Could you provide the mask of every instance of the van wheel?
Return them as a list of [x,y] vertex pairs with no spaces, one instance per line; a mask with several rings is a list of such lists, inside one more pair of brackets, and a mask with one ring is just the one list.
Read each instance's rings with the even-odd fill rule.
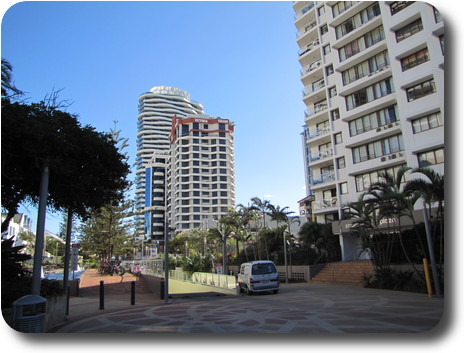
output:
[[273,290],[273,293],[276,294],[277,294],[279,290],[277,289],[278,290]]
[[248,286],[246,288],[246,292],[248,295],[252,295],[252,291],[250,290]]

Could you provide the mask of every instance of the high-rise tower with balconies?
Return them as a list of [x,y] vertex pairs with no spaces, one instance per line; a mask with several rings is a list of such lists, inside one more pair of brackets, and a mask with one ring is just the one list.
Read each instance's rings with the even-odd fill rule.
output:
[[173,116],[184,117],[188,115],[204,114],[202,105],[191,100],[188,93],[178,88],[163,86],[158,86],[153,88],[148,92],[139,96],[138,115],[137,154],[136,161],[136,208],[139,213],[137,219],[138,231],[142,233],[149,239],[157,240],[162,239],[164,234],[166,174],[166,164],[170,146],[169,137],[171,130]]
[[[303,100],[306,107],[302,137],[304,156],[307,196],[300,201],[300,212],[310,220],[324,223],[341,220],[343,212],[343,205],[354,201],[376,181],[381,172],[395,173],[402,166],[415,167],[429,166],[444,175],[444,23],[438,11],[426,2],[402,1],[329,1],[323,2],[299,1],[293,3],[299,50],[298,59],[301,65],[301,79],[303,86]],[[359,245],[356,237],[350,233],[349,224],[341,222],[338,228],[344,261],[353,258]]]
[[168,210],[170,225],[177,232],[189,229],[208,227],[227,215],[230,208],[235,206],[234,144],[233,139],[234,124],[229,119],[213,118],[207,115],[188,115],[184,117],[174,116],[170,138],[171,147],[168,165]]

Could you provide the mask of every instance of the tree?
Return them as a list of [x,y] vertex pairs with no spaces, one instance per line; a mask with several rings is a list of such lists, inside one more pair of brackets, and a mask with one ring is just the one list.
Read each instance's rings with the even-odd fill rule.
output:
[[[262,226],[258,228],[262,229],[267,227],[266,222],[266,215],[268,215],[271,209],[272,205],[269,200],[261,200],[261,199],[257,197],[253,197],[252,199],[251,197],[252,205],[255,207],[257,211],[261,213],[262,222]],[[269,259],[269,253],[268,246],[266,238],[264,238],[264,243],[266,255],[266,259]],[[259,249],[260,237],[257,238],[258,245],[258,249]],[[262,258],[260,254],[259,252],[260,259],[261,258]]]
[[14,98],[12,97],[23,95],[23,92],[14,86],[13,81],[13,77],[12,73],[13,69],[11,65],[7,59],[1,58],[1,82],[2,80],[1,88],[1,92],[2,98]]
[[[252,236],[252,223],[256,223],[257,217],[257,208],[251,205],[245,206],[243,204],[239,204],[237,207],[239,214],[240,212],[242,223],[244,229],[243,233],[240,234],[242,245],[245,255],[246,261],[248,261],[248,252],[246,251],[245,244]],[[256,255],[255,258],[256,260]]]
[[[81,228],[81,237],[80,241],[83,251],[89,254],[93,253],[98,255],[101,262],[108,262],[114,257],[118,257],[122,255],[126,255],[131,252],[135,245],[135,239],[133,236],[133,228],[134,224],[130,218],[134,215],[133,207],[134,203],[125,199],[123,192],[129,189],[131,183],[127,183],[125,190],[121,190],[122,194],[110,200],[104,205],[87,220]],[[116,130],[116,125],[115,128],[110,130],[110,134],[119,154],[127,161],[129,157],[122,151],[128,146],[127,139],[120,137],[121,131]]]
[[87,220],[82,223],[80,230],[81,235],[79,241],[82,252],[89,256],[96,254],[101,262],[106,262],[111,261],[113,257],[117,258],[121,256],[130,254],[136,244],[130,233],[131,224],[128,219],[131,214],[127,211],[130,207],[129,202],[119,202],[109,203],[96,212]]
[[373,264],[379,271],[383,271],[389,268],[391,261],[394,240],[391,236],[384,237],[379,230],[379,220],[377,216],[377,210],[375,202],[371,200],[366,200],[366,193],[362,193],[359,197],[357,201],[345,204],[344,207],[344,219],[348,218],[352,219],[353,223],[352,231],[361,237],[363,247],[363,251],[369,249]]
[[17,211],[18,206],[25,202],[37,203],[39,198],[39,187],[42,170],[47,165],[50,169],[49,194],[48,201],[55,210],[71,210],[80,217],[85,219],[94,210],[114,199],[120,197],[128,184],[126,177],[129,172],[129,166],[117,149],[111,135],[97,132],[89,125],[82,127],[75,116],[47,105],[43,102],[28,105],[17,103],[11,103],[7,100],[2,99],[2,139],[1,143],[2,173],[2,207],[9,213],[2,225],[2,231],[7,228],[9,222]]
[[433,235],[434,240],[439,237],[440,250],[439,248],[439,263],[442,264],[444,259],[444,200],[445,196],[444,183],[444,177],[430,168],[417,168],[411,171],[411,174],[419,173],[419,176],[407,182],[405,189],[409,191],[418,193],[425,201],[429,208],[429,215],[431,215],[431,209],[433,204],[437,203],[437,210],[436,217],[438,221],[434,222]]
[[387,225],[391,224],[389,219],[394,218],[397,225],[396,230],[403,253],[408,262],[415,272],[420,274],[410,257],[403,242],[401,217],[406,216],[414,220],[413,213],[414,205],[417,200],[417,196],[409,190],[405,188],[406,184],[405,175],[411,169],[403,166],[397,170],[396,176],[389,173],[379,173],[379,181],[371,185],[369,189],[368,194],[373,196],[378,206],[379,218],[383,219],[387,219]]

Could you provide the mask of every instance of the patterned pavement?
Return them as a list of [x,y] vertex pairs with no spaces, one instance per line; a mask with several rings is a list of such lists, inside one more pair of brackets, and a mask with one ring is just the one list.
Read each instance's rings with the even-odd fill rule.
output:
[[[425,295],[392,291],[340,286],[301,283],[282,285],[280,294],[263,294],[231,296],[199,296],[183,298],[173,297],[167,305],[164,301],[156,300],[131,306],[113,306],[111,310],[99,311],[77,319],[70,317],[69,321],[55,328],[50,332],[63,333],[219,333],[304,333],[308,334],[329,333],[417,333],[429,331],[438,325],[443,313],[444,298],[429,298]],[[74,298],[81,300],[85,298]]]

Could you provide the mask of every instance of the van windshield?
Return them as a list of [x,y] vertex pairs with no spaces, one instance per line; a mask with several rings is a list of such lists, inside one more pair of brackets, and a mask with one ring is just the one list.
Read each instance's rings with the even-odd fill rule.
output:
[[264,263],[262,264],[254,264],[252,267],[252,274],[255,275],[261,275],[275,273],[277,272],[275,267],[274,264],[270,263]]

